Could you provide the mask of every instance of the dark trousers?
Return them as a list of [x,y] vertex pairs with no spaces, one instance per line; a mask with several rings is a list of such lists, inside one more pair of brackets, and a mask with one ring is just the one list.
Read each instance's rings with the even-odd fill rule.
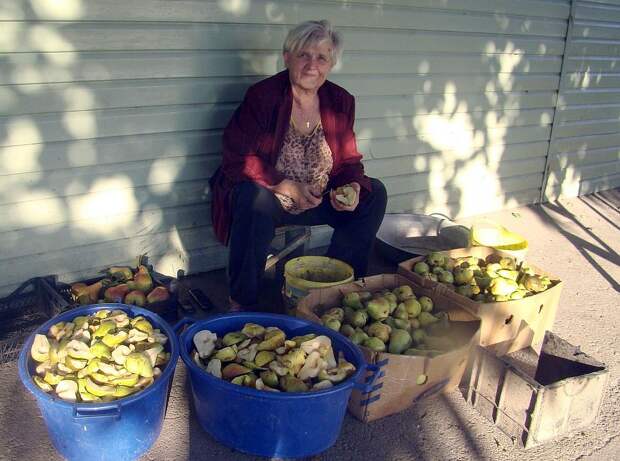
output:
[[287,225],[318,225],[327,224],[334,229],[327,256],[345,261],[353,267],[356,278],[366,275],[369,257],[374,239],[383,219],[387,202],[386,188],[380,180],[371,178],[372,191],[364,197],[353,212],[333,210],[327,195],[319,206],[297,215],[287,213],[282,207],[279,201],[271,191],[253,182],[244,182],[237,185],[232,194],[233,218],[230,234],[228,272],[231,298],[242,305],[250,306],[257,303],[260,284],[262,280],[269,247],[274,236],[276,227]]

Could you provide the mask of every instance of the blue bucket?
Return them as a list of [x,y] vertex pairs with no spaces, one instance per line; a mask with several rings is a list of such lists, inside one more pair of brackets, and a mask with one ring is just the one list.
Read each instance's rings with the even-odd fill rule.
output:
[[[351,392],[354,387],[366,393],[370,390],[377,375],[376,370],[367,384],[360,383],[368,368],[360,350],[346,338],[338,333],[314,323],[302,319],[276,314],[246,313],[236,313],[214,317],[195,323],[180,335],[180,355],[189,371],[193,400],[197,417],[203,429],[218,441],[231,448],[247,453],[266,457],[287,458],[296,458],[314,455],[328,449],[338,438]],[[357,371],[353,376],[329,389],[302,393],[281,393],[256,390],[252,388],[235,385],[211,375],[199,367],[191,358],[194,334],[202,330],[210,330],[220,337],[231,331],[238,331],[248,322],[278,327],[289,337],[313,333],[330,337],[336,357],[340,350],[349,362],[355,365]]]
[[[67,460],[134,460],[149,450],[159,435],[163,424],[171,382],[179,355],[176,336],[171,326],[159,316],[148,310],[133,306],[109,303],[86,306],[68,311],[50,320],[37,329],[27,340],[20,354],[18,365],[20,378],[27,389],[35,396],[53,445]],[[141,392],[115,401],[103,403],[74,403],[62,400],[41,390],[32,379],[36,365],[30,357],[30,350],[36,333],[46,334],[50,327],[59,321],[67,322],[78,316],[90,315],[104,308],[123,310],[131,317],[143,316],[151,322],[154,328],[159,328],[169,338],[164,349],[171,353],[170,360],[153,384]]]

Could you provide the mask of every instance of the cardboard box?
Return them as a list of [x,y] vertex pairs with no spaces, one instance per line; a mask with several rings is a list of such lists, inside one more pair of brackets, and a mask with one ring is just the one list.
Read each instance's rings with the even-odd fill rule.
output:
[[[504,348],[500,353],[505,354],[529,347],[533,344],[538,345],[542,343],[546,331],[552,328],[558,306],[563,283],[559,278],[531,264],[527,264],[538,274],[546,275],[553,281],[553,286],[545,291],[522,299],[502,302],[482,303],[474,301],[451,290],[444,285],[421,277],[413,271],[413,266],[419,261],[425,260],[423,256],[407,260],[398,265],[398,273],[410,279],[415,283],[426,288],[439,291],[459,305],[479,318],[482,322],[480,335],[480,346],[500,345]],[[506,255],[503,252],[485,247],[473,247],[448,251],[444,253],[454,258],[465,256],[475,256],[483,259],[490,254]]]
[[[380,353],[361,347],[365,359],[368,363],[377,365],[380,369],[380,374],[372,391],[366,394],[353,390],[348,408],[355,417],[363,421],[372,421],[407,409],[420,399],[437,393],[450,391],[458,386],[465,369],[471,348],[478,343],[480,323],[473,315],[456,305],[444,296],[417,286],[407,279],[397,274],[383,274],[330,288],[312,290],[309,295],[303,298],[297,306],[297,316],[319,323],[321,314],[331,307],[340,306],[343,294],[354,291],[378,291],[384,288],[392,289],[405,284],[410,285],[417,296],[430,296],[435,305],[434,311],[446,311],[458,336],[458,348],[433,358]],[[371,372],[364,379],[369,380]]]
[[609,374],[606,365],[590,357],[558,336],[546,331],[540,355],[530,348],[505,356],[498,355],[493,347],[486,349],[477,346],[473,359],[473,368],[464,393],[467,401],[485,417],[511,438],[514,444],[526,448],[536,446],[587,427],[596,420]]

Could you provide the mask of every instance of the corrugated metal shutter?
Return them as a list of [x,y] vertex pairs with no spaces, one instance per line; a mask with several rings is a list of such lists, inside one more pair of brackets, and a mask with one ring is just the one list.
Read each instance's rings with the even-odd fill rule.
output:
[[576,196],[620,186],[620,0],[574,1],[574,13],[567,43],[562,85],[550,148],[548,177],[545,192],[545,200],[553,200],[562,196]]
[[130,262],[136,254],[147,252],[160,271],[173,274],[179,268],[200,271],[224,266],[227,251],[214,240],[210,225],[207,180],[218,163],[221,131],[248,85],[281,69],[280,47],[289,26],[307,18],[328,18],[340,28],[345,38],[345,58],[331,76],[358,97],[356,131],[369,174],[383,178],[390,194],[389,211],[441,211],[456,217],[535,201],[539,195],[557,92],[569,9],[568,1],[550,0],[387,0],[373,4],[363,1],[271,1],[107,0],[11,0],[0,3],[0,265],[3,276],[0,292],[5,292],[30,276],[53,273],[65,280],[76,280],[109,265]]

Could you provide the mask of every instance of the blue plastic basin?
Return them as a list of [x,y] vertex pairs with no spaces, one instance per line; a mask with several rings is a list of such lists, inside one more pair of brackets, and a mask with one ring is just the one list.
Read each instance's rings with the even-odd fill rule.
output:
[[[310,456],[321,452],[333,445],[338,438],[352,389],[356,387],[366,393],[373,383],[363,384],[359,383],[367,367],[361,352],[354,344],[338,333],[309,321],[284,315],[253,313],[237,313],[224,315],[197,322],[183,332],[180,337],[180,355],[189,371],[193,399],[197,417],[203,429],[218,441],[229,447],[247,453],[266,457],[293,458]],[[210,330],[220,337],[231,331],[238,331],[248,322],[281,328],[290,337],[312,333],[330,337],[336,357],[341,350],[347,360],[355,365],[356,373],[345,381],[326,390],[298,393],[259,391],[252,388],[235,385],[211,375],[199,367],[191,358],[194,334],[202,330]]]
[[[171,382],[179,355],[176,336],[171,326],[160,317],[152,312],[138,307],[120,304],[98,304],[70,310],[50,320],[37,329],[27,340],[20,354],[18,364],[20,378],[27,389],[35,396],[54,447],[68,460],[97,460],[106,461],[133,460],[138,458],[152,446],[159,435],[163,424]],[[164,349],[171,353],[170,360],[162,372],[152,385],[137,394],[107,403],[72,403],[58,398],[41,390],[31,378],[35,373],[36,363],[29,356],[35,333],[46,334],[50,327],[59,321],[67,322],[78,316],[90,315],[101,309],[124,310],[131,318],[140,315],[148,319],[155,328],[159,328],[169,338]]]

